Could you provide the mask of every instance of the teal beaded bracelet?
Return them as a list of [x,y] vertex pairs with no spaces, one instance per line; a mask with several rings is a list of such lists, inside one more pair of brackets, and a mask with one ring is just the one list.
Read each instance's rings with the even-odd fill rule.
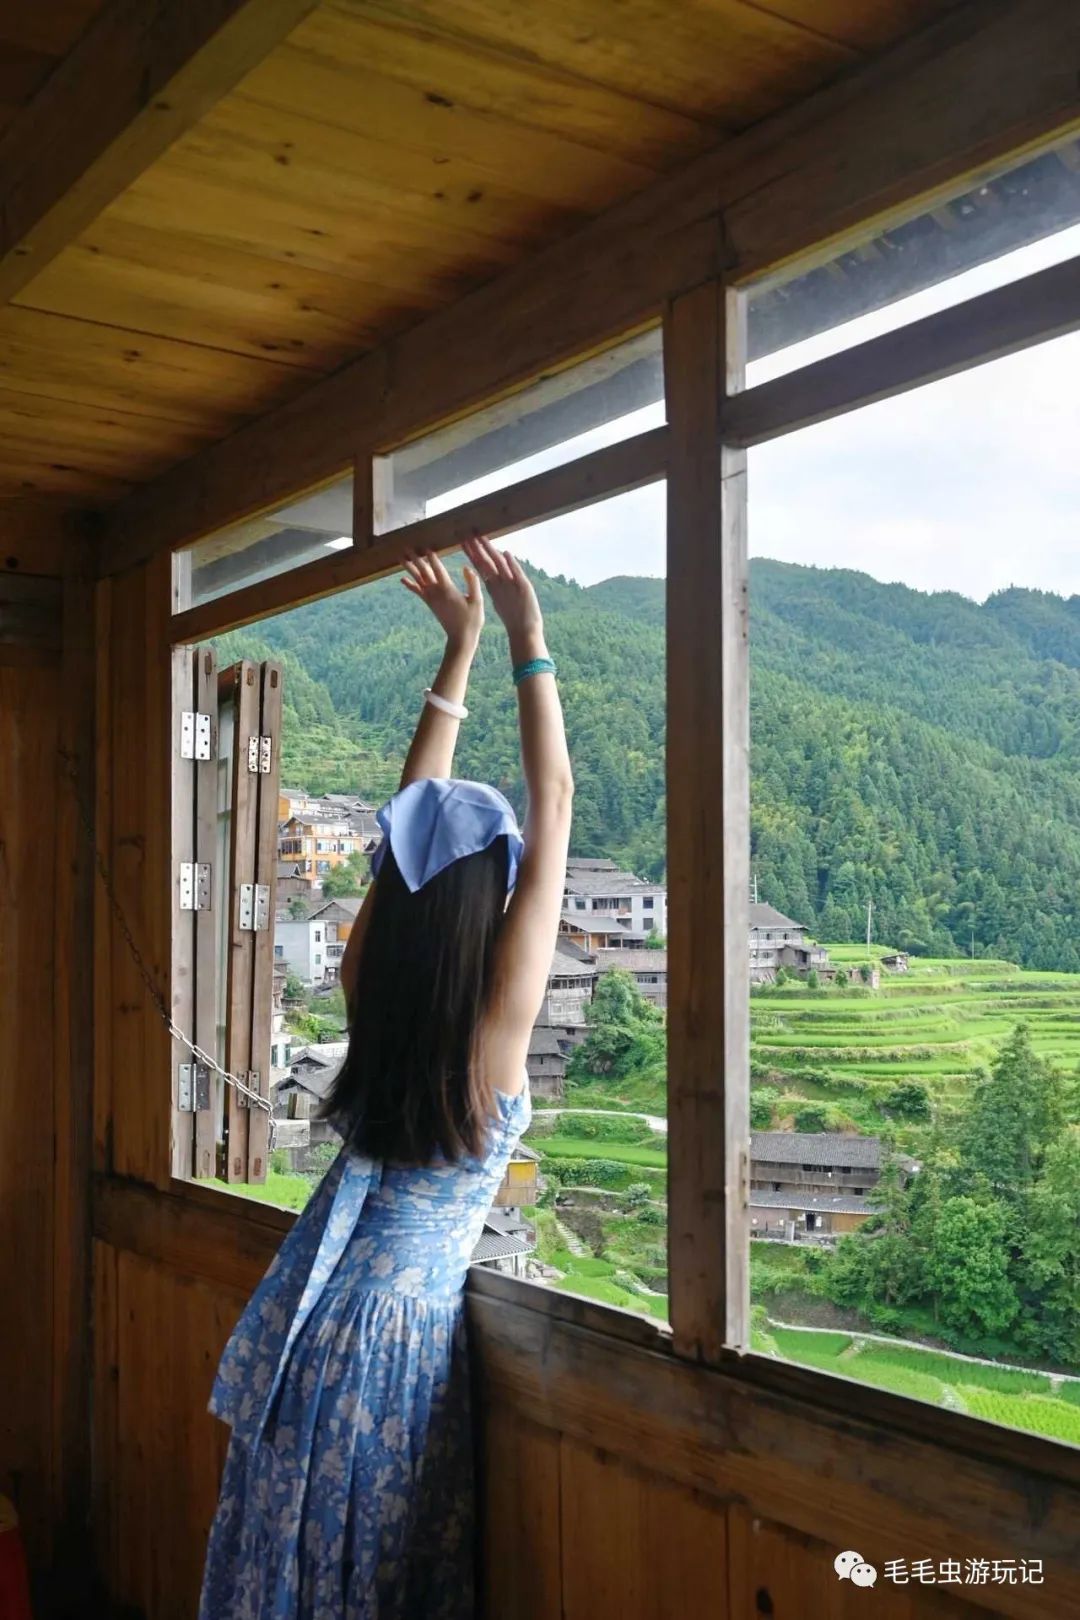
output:
[[516,687],[524,680],[532,676],[540,674],[546,674],[557,675],[556,664],[549,658],[536,658],[519,665],[513,668],[513,682]]

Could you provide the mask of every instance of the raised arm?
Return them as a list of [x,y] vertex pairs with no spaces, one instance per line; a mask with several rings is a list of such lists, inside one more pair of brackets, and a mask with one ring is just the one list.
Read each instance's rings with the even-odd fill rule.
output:
[[[484,621],[483,593],[473,568],[465,569],[465,591],[459,590],[439,557],[429,554],[409,560],[402,583],[430,609],[446,633],[446,649],[430,691],[453,707],[463,707],[469,676]],[[461,719],[429,702],[425,702],[405,761],[400,784],[402,788],[421,778],[450,778]]]
[[[409,559],[401,582],[431,610],[446,633],[445,651],[430,691],[456,709],[464,705],[468,680],[484,621],[483,593],[476,572],[470,567],[464,571],[464,590],[459,590],[441,560],[431,553]],[[422,778],[450,778],[461,718],[425,700],[403,768],[400,788]],[[347,1004],[351,999],[370,912],[369,907],[374,888],[373,880],[348,938],[339,973]]]
[[[525,848],[516,885],[497,944],[492,998],[482,1037],[482,1057],[488,1078],[499,1090],[514,1094],[522,1088],[530,1034],[546,991],[563,903],[573,795],[573,781],[558,690],[553,672],[527,674],[517,685],[522,764],[529,799],[524,834]],[[541,613],[532,585],[515,558],[479,538],[464,549],[480,575],[507,630],[512,668],[516,670],[548,658]]]

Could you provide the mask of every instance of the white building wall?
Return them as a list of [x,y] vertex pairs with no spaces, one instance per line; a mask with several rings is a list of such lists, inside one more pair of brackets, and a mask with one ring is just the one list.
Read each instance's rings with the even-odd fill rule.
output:
[[305,983],[314,985],[321,984],[325,980],[328,957],[327,948],[327,924],[319,919],[299,921],[286,918],[275,921],[275,955],[289,965]]

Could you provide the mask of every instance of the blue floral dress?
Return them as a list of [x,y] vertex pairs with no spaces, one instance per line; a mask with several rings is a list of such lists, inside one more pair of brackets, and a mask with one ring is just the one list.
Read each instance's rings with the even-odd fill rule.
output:
[[517,1138],[530,1122],[528,1089],[513,1099],[497,1092],[499,1114],[483,1159],[411,1169],[379,1164],[343,1150],[293,1228],[239,1321],[222,1357],[209,1408],[233,1428],[204,1574],[200,1620],[469,1620],[474,1612],[473,1476],[462,1290],[472,1251]]

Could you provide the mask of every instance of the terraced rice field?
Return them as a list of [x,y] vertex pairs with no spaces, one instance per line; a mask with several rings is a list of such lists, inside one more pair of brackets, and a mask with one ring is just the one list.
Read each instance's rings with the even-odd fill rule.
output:
[[813,1331],[767,1324],[754,1329],[753,1349],[991,1421],[1080,1445],[1080,1383],[1052,1380],[1048,1374],[978,1364],[943,1352],[922,1350],[898,1342],[884,1343],[845,1333]]
[[[891,1086],[902,1080],[919,1080],[945,1115],[957,1104],[977,1068],[988,1065],[1017,1022],[1028,1024],[1037,1053],[1070,1071],[1080,1069],[1080,975],[1027,972],[1003,961],[914,960],[904,975],[882,973],[881,988],[875,992],[859,987],[810,991],[801,983],[756,991],[751,1000],[752,1050],[756,1085],[771,1084],[796,1097],[833,1102],[854,1126],[876,1129],[878,1106]],[[830,957],[854,974],[866,957],[865,946],[829,946]]]

